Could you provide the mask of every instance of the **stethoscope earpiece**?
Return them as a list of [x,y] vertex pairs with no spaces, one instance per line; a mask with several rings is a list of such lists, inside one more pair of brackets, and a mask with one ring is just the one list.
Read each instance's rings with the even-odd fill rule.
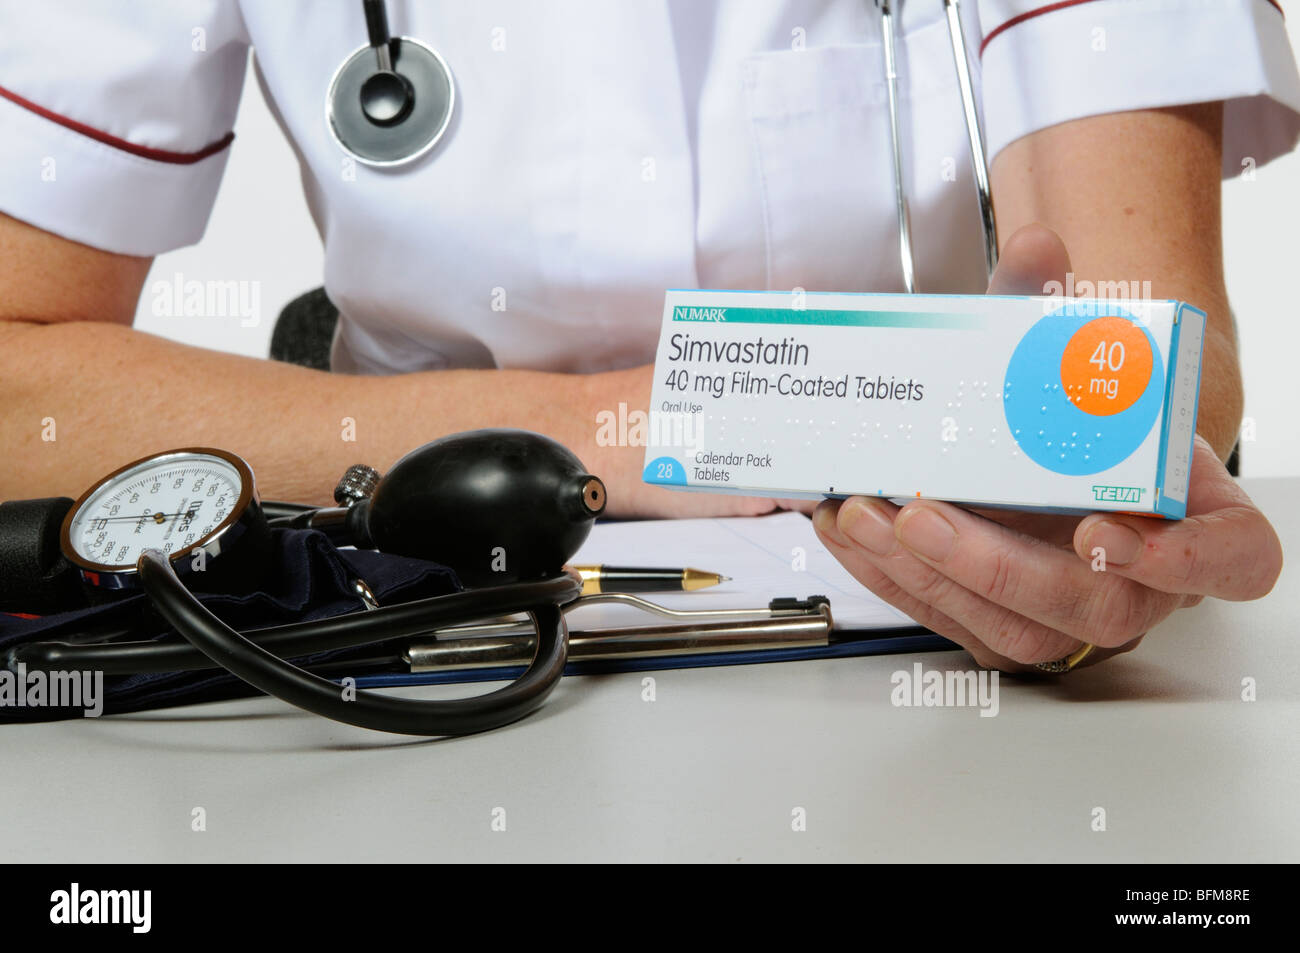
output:
[[365,0],[365,12],[370,42],[353,52],[334,74],[327,97],[326,116],[329,131],[341,148],[362,163],[378,167],[395,166],[411,162],[431,150],[445,133],[453,113],[455,96],[454,82],[448,65],[437,52],[414,38],[389,36],[383,0]]

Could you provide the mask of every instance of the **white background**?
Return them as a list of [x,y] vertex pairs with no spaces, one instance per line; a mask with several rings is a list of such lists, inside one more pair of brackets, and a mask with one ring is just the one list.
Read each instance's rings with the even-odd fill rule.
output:
[[[287,301],[322,283],[322,248],[302,195],[296,159],[267,108],[250,68],[228,168],[208,231],[200,244],[158,257],[143,292],[136,318],[136,328],[204,346],[264,357],[276,315]],[[1255,171],[1253,180],[1238,178],[1224,183],[1224,234],[1227,286],[1239,324],[1246,391],[1242,474],[1253,476],[1300,476],[1300,428],[1294,406],[1300,333],[1300,292],[1293,278],[1300,266],[1300,153],[1293,153]],[[227,323],[153,315],[154,282],[172,283],[177,272],[192,280],[259,280],[260,316],[251,328],[234,316]],[[1285,21],[1293,47],[1300,47],[1300,21],[1289,15]],[[1283,0],[1288,13],[1300,12]]]

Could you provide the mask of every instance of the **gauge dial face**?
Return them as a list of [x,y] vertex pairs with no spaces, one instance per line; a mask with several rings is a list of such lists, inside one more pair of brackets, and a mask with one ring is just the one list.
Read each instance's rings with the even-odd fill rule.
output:
[[78,504],[64,530],[68,557],[88,568],[116,571],[133,569],[142,551],[157,548],[173,558],[210,540],[239,518],[249,496],[244,475],[233,462],[208,452],[176,451],[135,463],[103,480]]

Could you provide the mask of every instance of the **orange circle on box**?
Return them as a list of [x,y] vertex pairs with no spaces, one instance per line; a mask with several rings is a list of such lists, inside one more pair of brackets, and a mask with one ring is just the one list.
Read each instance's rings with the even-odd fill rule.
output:
[[1132,406],[1146,390],[1151,377],[1153,360],[1149,341],[1142,328],[1131,321],[1117,316],[1095,318],[1075,332],[1064,349],[1060,368],[1062,385],[1069,401],[1081,411],[1098,417],[1118,414]]

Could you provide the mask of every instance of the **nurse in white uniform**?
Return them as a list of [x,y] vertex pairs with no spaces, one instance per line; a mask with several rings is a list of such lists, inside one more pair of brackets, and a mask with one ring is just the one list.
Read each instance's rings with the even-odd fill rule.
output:
[[[344,152],[326,120],[325,97],[337,68],[368,38],[361,3],[287,0],[69,0],[49,5],[5,0],[0,16],[0,441],[8,453],[0,499],[34,485],[74,496],[112,459],[194,442],[241,448],[270,497],[318,499],[344,467],[362,458],[381,466],[438,434],[484,426],[523,426],[560,438],[610,484],[611,510],[626,515],[762,513],[772,502],[669,492],[639,484],[640,448],[598,445],[598,412],[644,406],[665,287],[887,291],[903,289],[879,6],[874,0],[389,1],[390,27],[439,51],[455,79],[456,105],[442,140],[416,160],[393,168],[372,168]],[[1038,293],[1048,280],[1150,280],[1153,295],[1194,301],[1209,311],[1199,448],[1187,521],[1174,526],[1123,518],[985,517],[942,504],[854,500],[818,509],[817,531],[862,582],[924,623],[966,645],[980,662],[1011,669],[1062,658],[1095,643],[1089,662],[1134,645],[1152,623],[1205,595],[1252,599],[1270,588],[1281,564],[1275,535],[1222,469],[1241,417],[1241,379],[1220,261],[1219,180],[1291,150],[1300,132],[1300,81],[1275,0],[963,0],[962,20],[990,163],[1001,251],[995,290]],[[264,91],[301,162],[303,186],[326,249],[324,285],[341,312],[330,374],[196,349],[131,330],[132,314],[152,257],[201,239],[227,160],[250,46]],[[988,284],[968,139],[942,0],[895,1],[901,174],[907,186],[918,291],[974,293]],[[1105,574],[1089,570],[1097,545],[1112,554]],[[45,420],[57,421],[57,441],[41,440]]]

